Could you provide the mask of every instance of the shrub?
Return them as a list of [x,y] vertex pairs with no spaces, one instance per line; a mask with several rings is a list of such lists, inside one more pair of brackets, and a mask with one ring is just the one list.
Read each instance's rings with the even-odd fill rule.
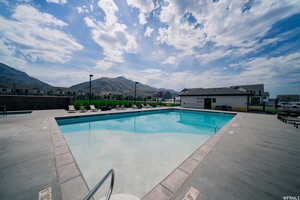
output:
[[[95,105],[95,107],[100,108],[104,106],[107,106],[116,107],[116,105],[124,105],[124,107],[132,107],[133,104],[140,105],[140,104],[144,104],[144,105],[148,104],[152,106],[158,106],[156,105],[165,106],[177,106],[177,104],[167,104],[159,102],[149,102],[139,101],[133,102],[135,101],[119,100],[91,100],[91,104]],[[79,109],[81,105],[82,106],[88,107],[89,105],[89,100],[75,100],[75,101],[74,105],[76,109]]]

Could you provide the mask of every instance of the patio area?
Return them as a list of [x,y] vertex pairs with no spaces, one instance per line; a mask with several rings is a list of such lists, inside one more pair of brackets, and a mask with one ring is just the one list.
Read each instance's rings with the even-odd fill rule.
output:
[[[281,199],[285,196],[299,195],[300,179],[300,157],[300,134],[299,130],[276,119],[276,115],[267,115],[244,113],[238,113],[234,120],[221,130],[220,137],[211,150],[203,153],[196,152],[202,159],[195,164],[189,166],[190,172],[183,168],[179,169],[181,175],[172,179],[165,179],[150,193],[143,199],[172,199],[181,200],[192,186],[199,191],[198,199]],[[13,115],[0,118],[0,199],[38,199],[40,191],[50,186],[52,190],[52,199],[81,199],[87,191],[84,182],[79,182],[80,173],[68,179],[73,180],[76,184],[69,187],[61,187],[55,159],[58,153],[53,145],[51,137],[52,132],[50,124],[54,117],[71,116],[64,110],[46,110],[42,111],[35,111],[31,114]],[[108,113],[121,111],[106,111],[97,113]],[[92,113],[88,112],[83,114],[76,113],[76,115],[87,115]]]

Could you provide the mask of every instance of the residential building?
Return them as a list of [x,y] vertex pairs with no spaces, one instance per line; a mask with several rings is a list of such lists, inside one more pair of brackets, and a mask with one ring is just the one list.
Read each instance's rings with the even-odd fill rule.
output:
[[245,89],[237,89],[229,87],[223,87],[221,88],[197,88],[185,89],[181,91],[179,95],[181,99],[181,106],[184,107],[198,108],[211,109],[216,109],[217,106],[224,106],[231,107],[232,110],[241,111],[248,111],[248,102],[250,94],[249,92],[245,91]]
[[261,105],[265,102],[267,102],[269,97],[269,93],[264,91],[264,84],[253,84],[249,85],[243,85],[231,86],[231,88],[238,89],[243,89],[252,95],[250,96],[249,100],[249,104],[252,105]]

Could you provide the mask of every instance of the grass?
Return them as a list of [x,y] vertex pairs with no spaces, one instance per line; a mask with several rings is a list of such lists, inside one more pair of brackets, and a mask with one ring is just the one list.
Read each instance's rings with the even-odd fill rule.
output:
[[[157,102],[149,102],[139,101],[133,102],[135,101],[121,100],[91,100],[91,104],[98,108],[102,107],[103,106],[107,106],[116,107],[116,105],[124,105],[124,107],[132,107],[133,104],[137,105],[141,104],[145,104],[144,105],[148,104],[152,106],[159,106],[157,105],[164,106],[177,106],[177,104],[169,104]],[[74,105],[76,109],[79,109],[81,105],[82,106],[88,107],[89,105],[89,100],[75,100],[75,101]]]

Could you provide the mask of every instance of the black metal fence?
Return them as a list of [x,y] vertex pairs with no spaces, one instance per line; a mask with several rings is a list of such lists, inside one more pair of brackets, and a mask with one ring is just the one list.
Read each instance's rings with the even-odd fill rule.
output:
[[4,109],[8,110],[6,111],[27,110],[35,110],[56,109],[66,109],[69,105],[73,103],[73,101],[71,97],[59,96],[41,96],[9,95],[0,95],[0,106],[1,110]]

